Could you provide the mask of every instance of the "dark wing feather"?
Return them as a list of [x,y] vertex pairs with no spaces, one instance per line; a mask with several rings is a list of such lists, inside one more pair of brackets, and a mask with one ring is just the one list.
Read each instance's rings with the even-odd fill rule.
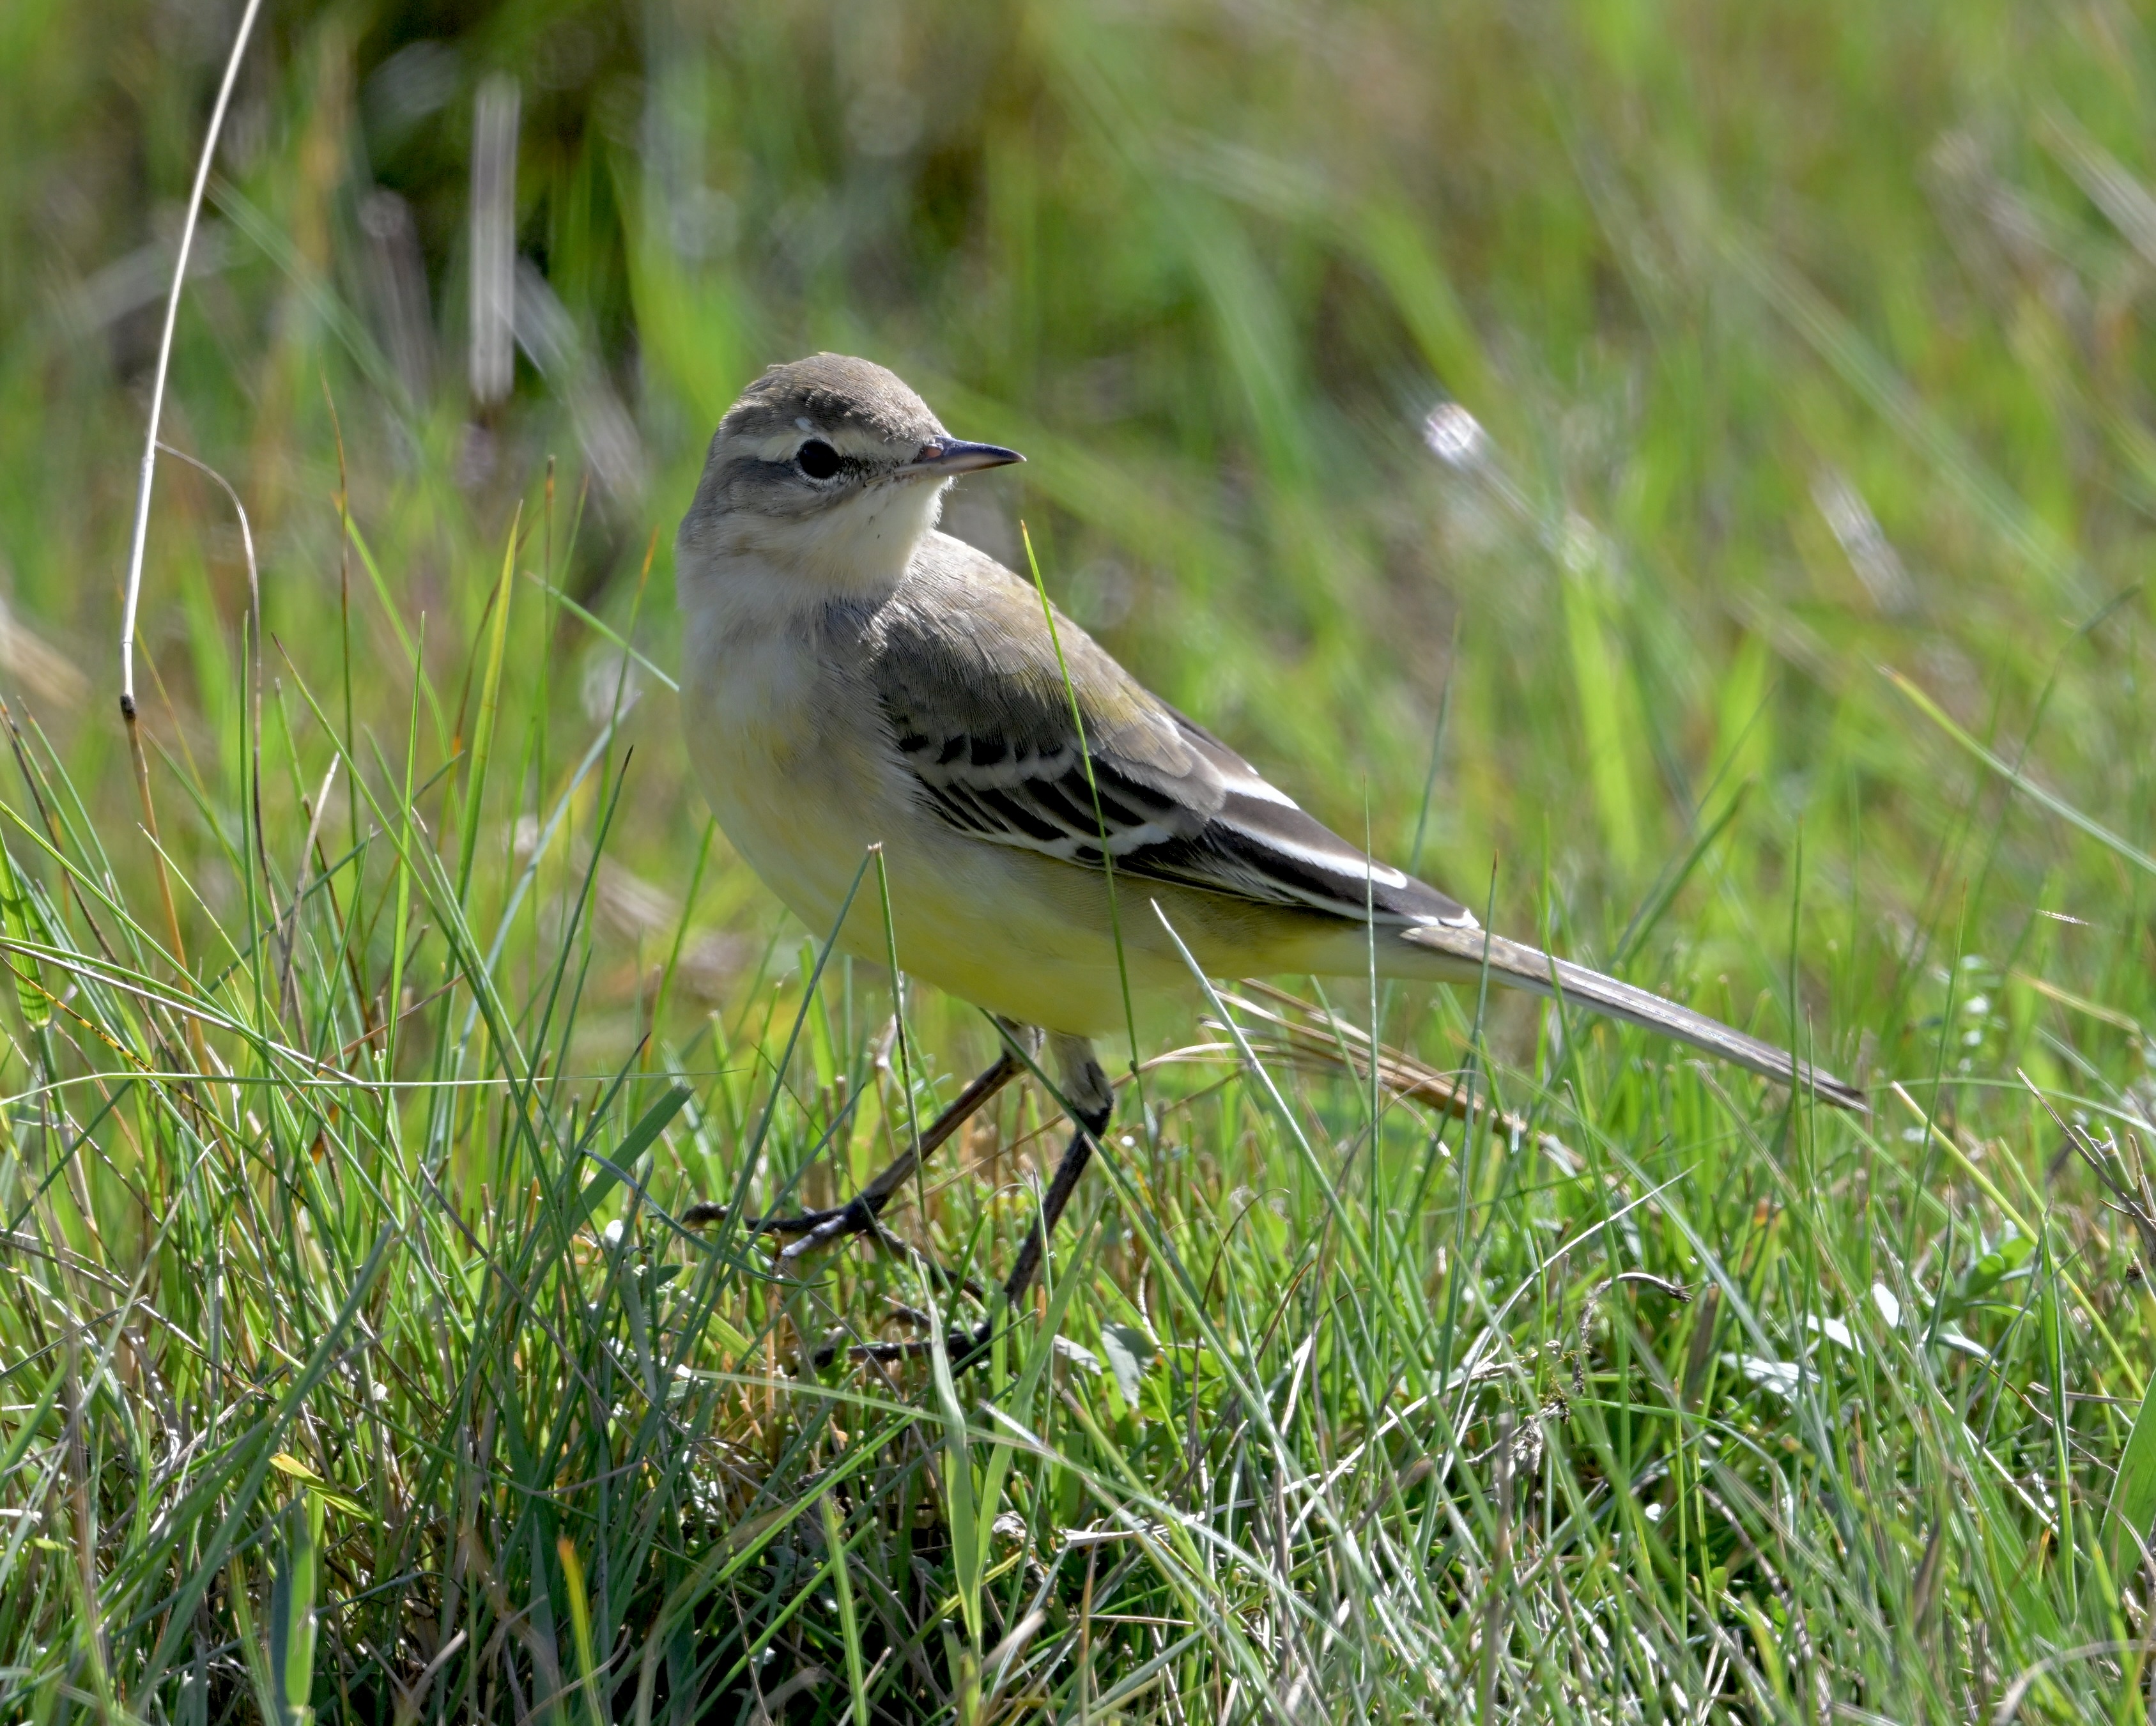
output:
[[[1037,594],[987,557],[938,534],[925,544],[900,592],[874,614],[866,631],[874,681],[896,748],[937,815],[973,836],[1097,869],[1105,847],[1117,871],[1265,903],[1295,907],[1358,921],[1473,927],[1474,917],[1455,901],[1362,852],[1309,815],[1218,738],[1150,695],[1075,624],[1056,614],[1056,641],[1050,641]],[[1084,736],[1073,723],[1073,696]]]
[[1862,1093],[1779,1049],[1650,993],[1482,932],[1468,910],[1435,890],[1372,859],[1308,815],[1219,739],[1151,696],[1076,626],[1056,614],[1059,660],[1035,592],[988,557],[940,534],[929,537],[897,594],[860,626],[869,670],[895,748],[930,808],[961,832],[1086,867],[1101,867],[1104,847],[1119,872],[1265,903],[1399,927],[1405,940],[1517,986],[1564,996],[1691,1043],[1772,1078],[1813,1087],[1830,1102],[1861,1110]]

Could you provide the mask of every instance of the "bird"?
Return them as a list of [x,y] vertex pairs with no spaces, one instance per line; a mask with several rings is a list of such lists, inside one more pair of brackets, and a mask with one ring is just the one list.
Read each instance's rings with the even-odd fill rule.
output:
[[[1023,461],[1014,449],[953,438],[916,392],[879,363],[828,352],[771,367],[748,386],[718,424],[675,546],[686,747],[719,827],[771,891],[842,951],[900,969],[987,1010],[1004,1032],[1002,1054],[892,1164],[844,1205],[747,1220],[751,1230],[792,1237],[790,1256],[855,1233],[889,1240],[880,1214],[925,1157],[1040,1053],[1050,1058],[1074,1131],[1002,1292],[1009,1309],[1020,1307],[1056,1223],[1112,1116],[1114,1094],[1093,1039],[1126,1023],[1127,1000],[1189,988],[1194,975],[1347,974],[1519,988],[1641,1025],[1843,1108],[1864,1110],[1863,1093],[1784,1050],[1673,1001],[1486,929],[1466,906],[1331,831],[1218,735],[1147,690],[1025,578],[937,527],[944,493],[957,477]],[[996,1321],[946,1338],[957,1365],[983,1357]],[[696,1225],[723,1220],[726,1206],[705,1203],[683,1211]],[[872,847],[888,889],[859,891]]]

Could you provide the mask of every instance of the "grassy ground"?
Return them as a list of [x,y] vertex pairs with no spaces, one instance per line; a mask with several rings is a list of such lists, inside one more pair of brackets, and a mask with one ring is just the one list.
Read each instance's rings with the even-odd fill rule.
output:
[[[227,475],[248,511],[262,614],[231,501],[179,461],[160,467],[140,644],[151,839],[116,709],[118,603],[162,280],[236,8],[19,0],[0,10],[0,674],[11,734],[0,921],[13,969],[0,1065],[0,1711],[34,1719],[1247,1719],[1878,1720],[2143,1718],[2156,1483],[2151,1365],[2149,635],[2156,424],[2142,322],[2156,275],[2156,44],[2118,4],[1116,7],[276,4],[241,82],[177,339],[165,438]],[[1493,1001],[1294,980],[1143,1014],[1115,1141],[1059,1241],[1043,1305],[976,1374],[808,1364],[827,1336],[896,1335],[942,1297],[905,1260],[844,1255],[784,1271],[737,1232],[676,1227],[686,1202],[841,1194],[990,1052],[977,1015],[880,974],[819,955],[707,825],[676,741],[669,540],[716,414],[762,362],[828,345],[898,366],[957,429],[1033,458],[956,497],[953,526],[1008,554],[1024,518],[1056,595],[1158,688],[1232,737],[1324,815],[1531,935],[1805,1047],[1872,1089],[1871,1119],[1836,1117],[1641,1036]],[[892,1215],[900,1234],[955,1261],[1007,1263],[1060,1127],[1038,1090],[1005,1099]],[[472,139],[516,87],[516,366],[506,399],[470,387]],[[1463,1082],[1506,1112],[1450,1113]]]

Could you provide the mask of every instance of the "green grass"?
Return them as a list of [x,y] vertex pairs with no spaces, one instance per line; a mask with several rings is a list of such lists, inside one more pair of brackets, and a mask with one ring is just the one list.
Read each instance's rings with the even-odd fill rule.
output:
[[[1945,6],[791,7],[278,5],[242,83],[177,348],[164,434],[236,486],[262,560],[259,656],[230,504],[182,463],[160,468],[140,645],[153,846],[116,713],[119,597],[161,284],[231,19],[112,0],[0,8],[0,682],[11,726],[0,929],[13,967],[0,1087],[0,1713],[33,1719],[2143,1719],[2156,1487],[2152,1359],[2150,592],[2156,381],[2140,331],[2156,270],[2156,42],[2123,7]],[[709,828],[676,737],[669,541],[716,415],[760,364],[822,345],[870,353],[915,381],[954,429],[1031,457],[959,495],[954,523],[1014,559],[1022,518],[1055,595],[1163,694],[1227,734],[1326,818],[1548,943],[1802,1046],[1873,1087],[1870,1120],[1832,1116],[1636,1034],[1460,993],[1229,984],[1205,1015],[1142,1003],[1139,1072],[1053,1254],[1040,1307],[974,1374],[806,1365],[803,1348],[943,1302],[906,1261],[840,1253],[791,1277],[737,1232],[673,1225],[696,1198],[827,1202],[865,1177],[993,1049],[975,1014],[887,976],[820,953]],[[465,388],[468,147],[480,79],[506,68],[523,88],[516,248],[548,290],[509,400],[479,411]],[[1061,1126],[1038,1087],[1007,1095],[892,1215],[905,1237],[987,1273],[1009,1261]],[[1449,1111],[1463,1074],[1506,1117]]]

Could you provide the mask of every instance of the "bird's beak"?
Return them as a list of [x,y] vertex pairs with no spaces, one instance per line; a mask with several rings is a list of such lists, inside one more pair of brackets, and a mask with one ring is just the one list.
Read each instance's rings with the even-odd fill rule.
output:
[[1023,462],[1025,459],[1015,450],[988,444],[968,442],[945,438],[924,444],[915,459],[896,470],[899,476],[932,476],[947,478],[976,470]]

